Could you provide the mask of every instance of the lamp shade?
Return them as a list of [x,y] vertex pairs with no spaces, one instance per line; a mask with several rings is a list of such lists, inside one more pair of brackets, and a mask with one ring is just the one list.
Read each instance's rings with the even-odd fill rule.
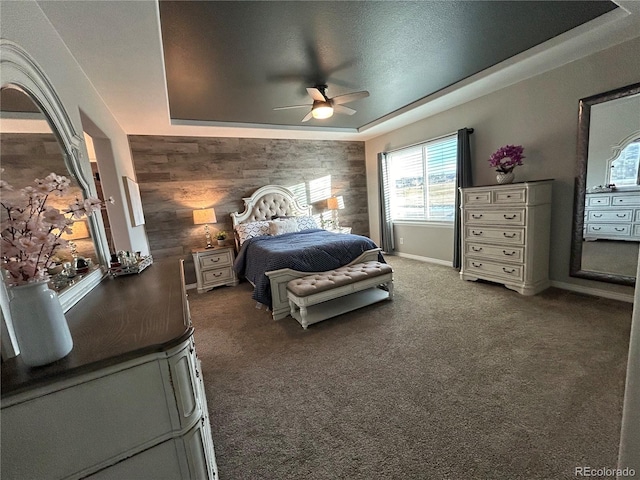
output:
[[344,201],[342,196],[334,196],[336,197],[331,197],[327,199],[327,208],[330,210],[336,210],[343,209],[345,208]]
[[199,224],[203,224],[216,223],[217,220],[214,208],[207,208],[205,209],[193,210],[193,223],[197,225]]

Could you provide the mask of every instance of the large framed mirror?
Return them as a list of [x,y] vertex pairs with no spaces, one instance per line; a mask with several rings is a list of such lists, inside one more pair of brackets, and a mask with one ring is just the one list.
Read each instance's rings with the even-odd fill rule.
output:
[[577,174],[575,182],[574,212],[570,272],[571,276],[626,285],[635,286],[640,240],[640,82],[583,99],[579,101]]
[[[55,200],[63,203],[55,207],[64,207],[76,198],[96,197],[96,191],[88,160],[82,159],[83,139],[77,133],[57,94],[43,72],[24,50],[10,41],[0,40],[0,92],[2,124],[0,130],[0,145],[2,157],[2,178],[18,190],[32,184],[35,178],[43,178],[51,172],[65,176],[71,180],[70,197]],[[94,267],[77,274],[68,276],[70,281],[53,286],[58,292],[64,311],[69,309],[104,278],[109,259],[109,250],[101,215],[93,215],[73,225],[72,251],[59,250],[61,263],[72,263],[77,256],[87,260]],[[2,195],[12,195],[11,191]]]

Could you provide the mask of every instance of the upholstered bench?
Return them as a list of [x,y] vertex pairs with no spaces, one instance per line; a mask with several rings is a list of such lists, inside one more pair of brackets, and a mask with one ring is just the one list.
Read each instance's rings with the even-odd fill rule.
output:
[[[375,261],[363,262],[324,272],[320,272],[292,280],[287,283],[287,294],[290,306],[290,314],[306,329],[308,325],[393,297],[393,271],[390,265]],[[385,288],[376,288],[383,284]]]

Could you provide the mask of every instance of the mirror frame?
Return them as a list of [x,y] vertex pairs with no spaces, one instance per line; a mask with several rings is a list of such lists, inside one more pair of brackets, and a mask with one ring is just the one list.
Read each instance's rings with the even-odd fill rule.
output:
[[586,189],[586,180],[588,157],[591,108],[595,105],[640,93],[640,83],[636,83],[603,93],[580,99],[579,104],[578,136],[577,149],[577,169],[574,192],[574,210],[570,262],[570,276],[630,286],[636,286],[636,277],[608,273],[582,270],[582,250]]
[[[53,132],[59,142],[67,173],[75,179],[85,195],[96,196],[95,185],[87,180],[82,167],[82,152],[84,148],[84,140],[76,131],[61,101],[47,77],[42,70],[23,48],[10,41],[0,38],[0,88],[15,86],[26,92],[47,118]],[[105,266],[109,265],[110,254],[102,220],[100,215],[90,215],[88,222],[98,258],[103,268],[99,268],[59,294],[60,301],[65,312],[72,307],[105,277]]]

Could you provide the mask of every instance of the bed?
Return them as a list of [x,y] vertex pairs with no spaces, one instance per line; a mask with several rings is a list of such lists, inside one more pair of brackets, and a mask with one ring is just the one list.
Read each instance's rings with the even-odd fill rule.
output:
[[269,185],[259,188],[249,197],[243,198],[245,211],[231,213],[238,254],[234,264],[234,269],[238,275],[245,278],[254,286],[253,299],[269,308],[275,321],[285,317],[291,313],[286,289],[288,281],[306,276],[311,272],[328,271],[342,266],[371,261],[383,261],[381,250],[371,239],[358,235],[335,233],[319,229],[311,216],[311,208],[301,206],[289,189],[278,185]]

